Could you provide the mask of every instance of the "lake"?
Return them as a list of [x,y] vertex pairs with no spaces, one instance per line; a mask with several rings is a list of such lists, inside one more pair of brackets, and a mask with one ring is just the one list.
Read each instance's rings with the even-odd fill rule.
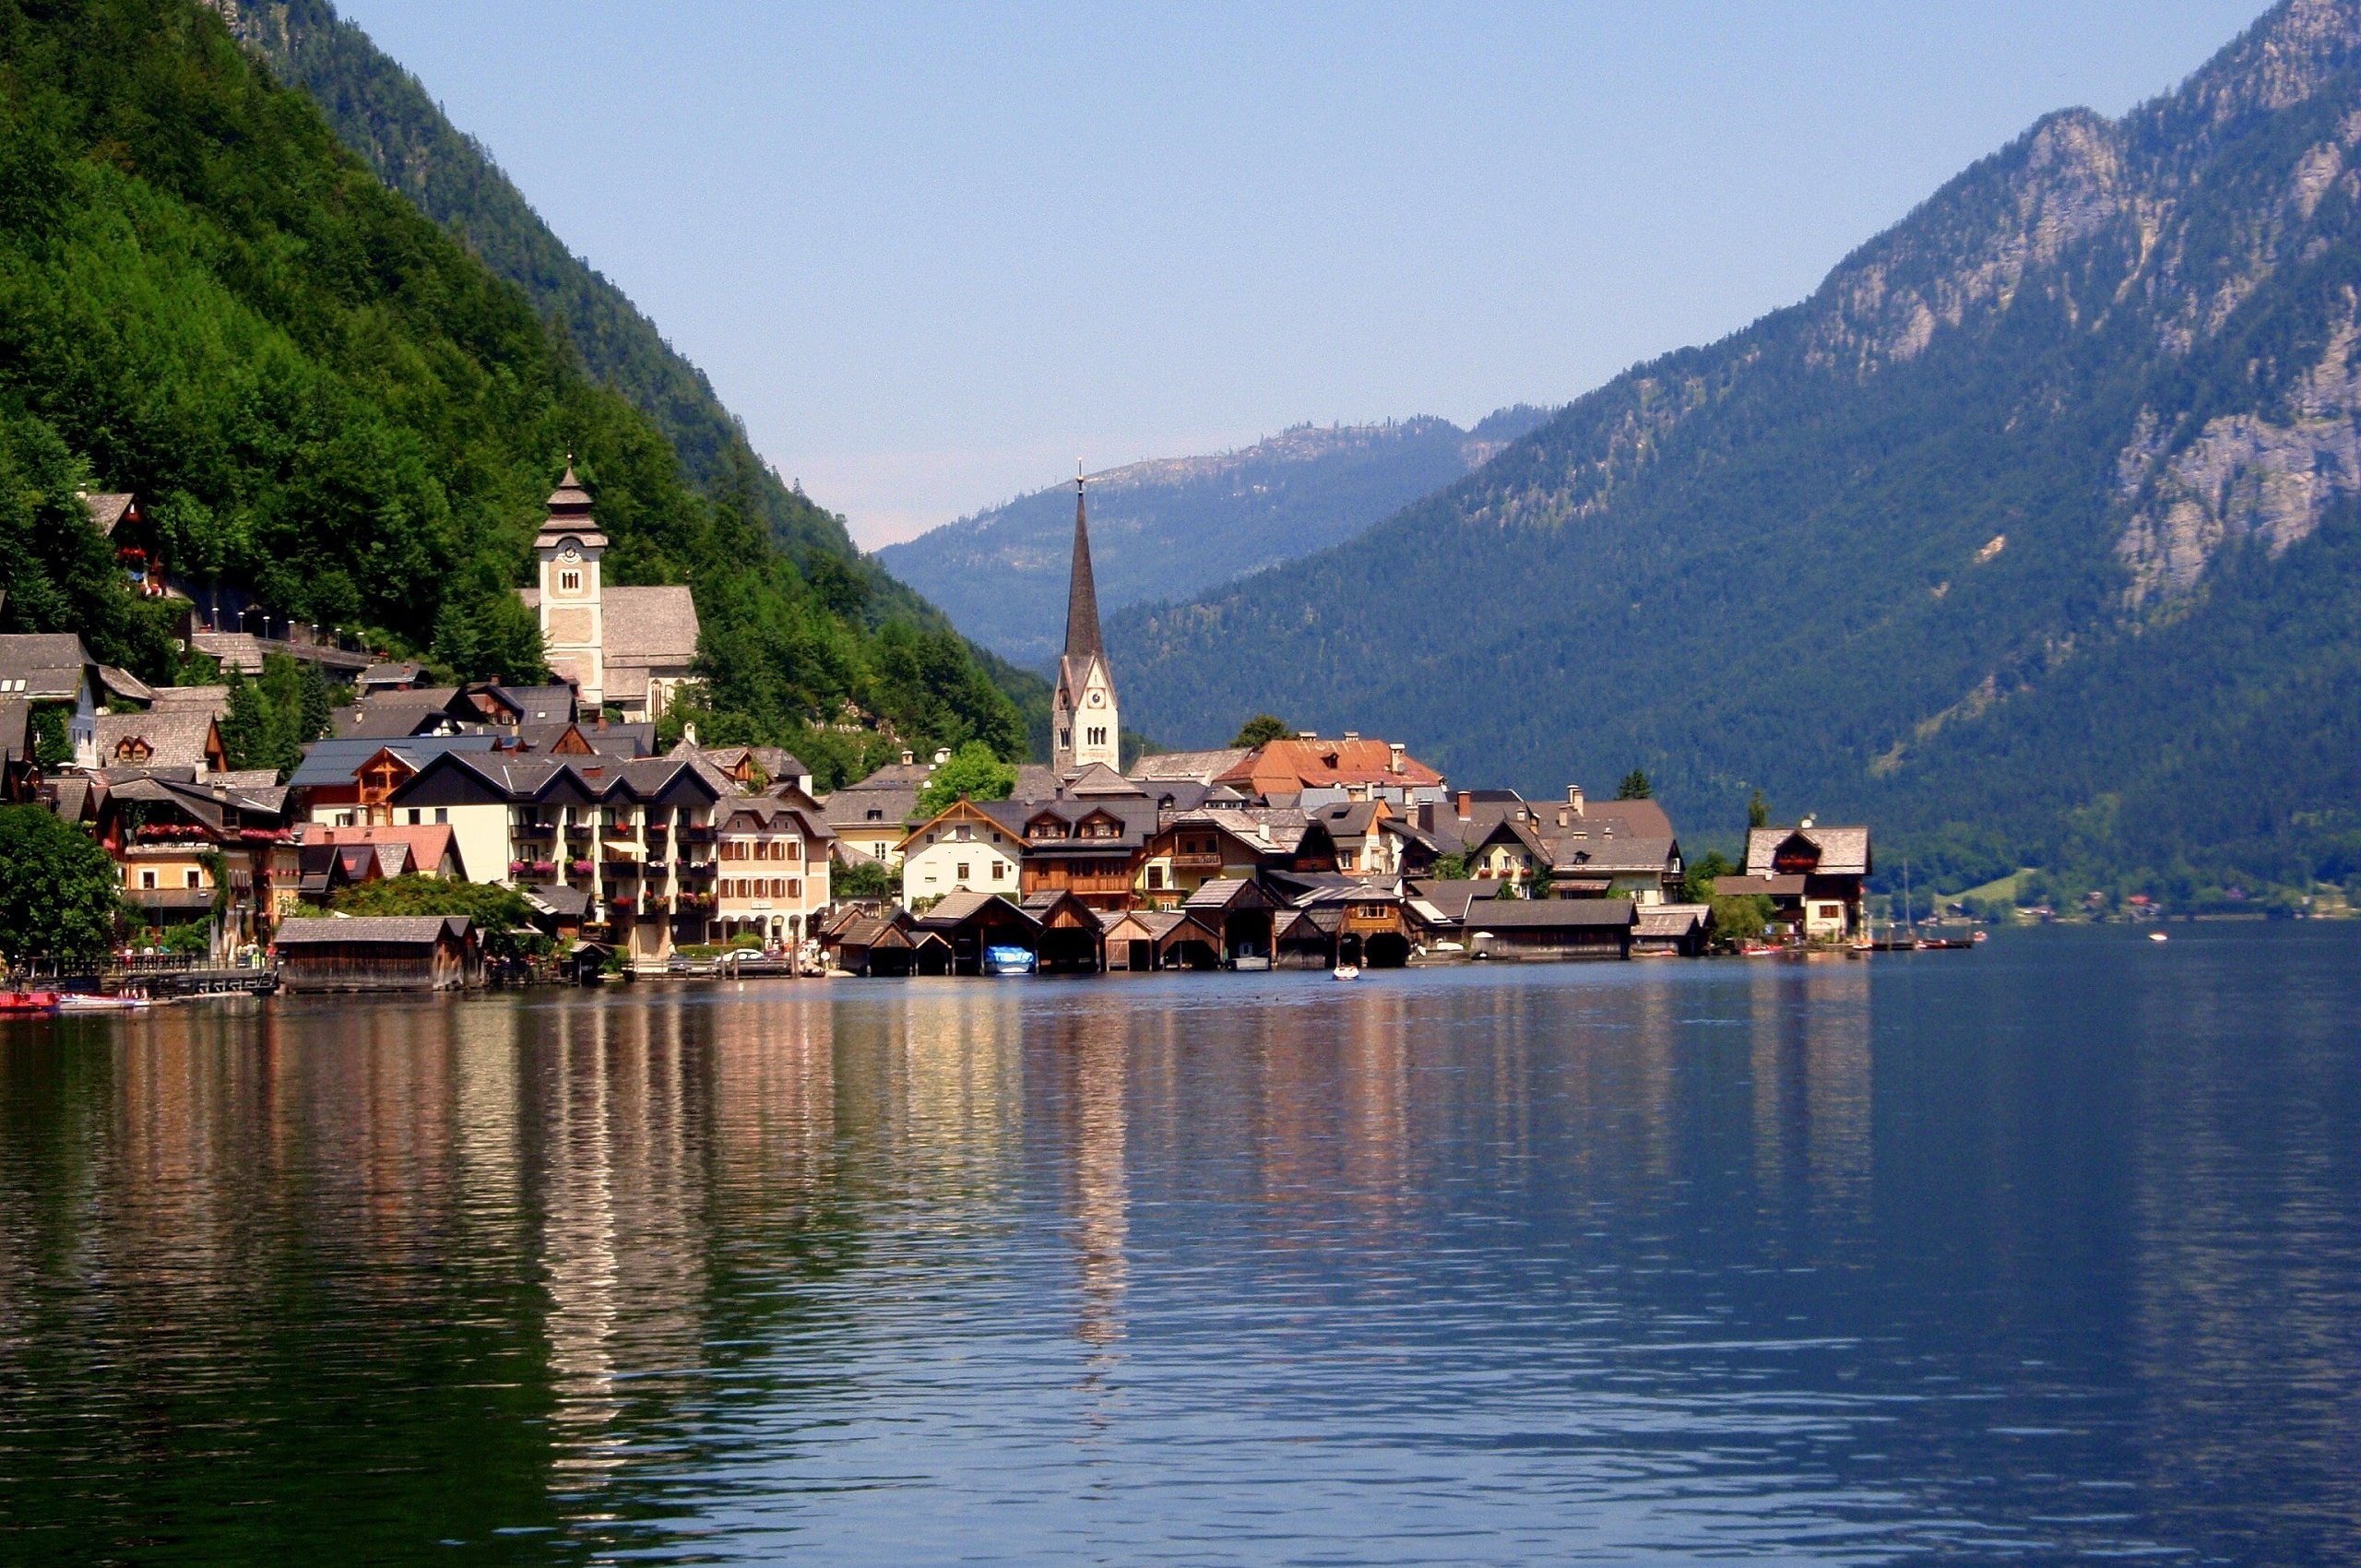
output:
[[1390,972],[1342,986],[1312,974],[672,985],[450,999],[232,1001],[108,1019],[0,1024],[0,1562],[1126,1562],[1296,1563],[2078,1559],[2331,1564],[2361,1556],[2361,928],[2320,923],[2012,932],[1972,953]]

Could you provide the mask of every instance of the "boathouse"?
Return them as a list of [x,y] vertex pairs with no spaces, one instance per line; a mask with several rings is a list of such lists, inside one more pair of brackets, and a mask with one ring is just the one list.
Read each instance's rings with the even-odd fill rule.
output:
[[291,992],[387,992],[458,990],[484,983],[481,944],[469,921],[460,916],[332,917],[290,920],[280,927],[274,943],[282,987]]
[[1466,921],[1472,956],[1478,958],[1548,961],[1583,957],[1628,958],[1637,920],[1637,906],[1622,898],[1493,899],[1470,905]]

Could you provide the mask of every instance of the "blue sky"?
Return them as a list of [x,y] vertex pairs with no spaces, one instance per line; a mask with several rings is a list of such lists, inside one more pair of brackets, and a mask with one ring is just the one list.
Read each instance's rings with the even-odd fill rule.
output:
[[432,0],[342,0],[342,6],[486,145],[566,242],[622,285],[714,382],[764,454],[875,546],[1073,472],[1247,443],[1292,423],[1440,414],[1464,423],[1510,401],[1563,402],[1655,352],[1718,337],[1807,292],[1838,258],[2048,110],[2079,103],[2113,114],[2174,84],[2260,14],[2255,0],[1592,6],[931,6]]

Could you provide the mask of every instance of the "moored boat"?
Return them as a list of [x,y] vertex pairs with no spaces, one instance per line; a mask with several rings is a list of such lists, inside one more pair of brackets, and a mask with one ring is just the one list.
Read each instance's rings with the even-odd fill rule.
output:
[[0,1017],[44,1016],[53,1015],[59,1011],[60,997],[54,991],[0,991]]
[[1360,974],[1359,967],[1353,965],[1338,965],[1330,971],[1332,980],[1341,981],[1358,980]]

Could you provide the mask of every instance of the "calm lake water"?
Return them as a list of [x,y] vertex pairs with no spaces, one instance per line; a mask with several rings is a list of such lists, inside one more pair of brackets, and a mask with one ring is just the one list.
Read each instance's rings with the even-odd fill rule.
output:
[[1671,962],[1371,975],[1356,987],[1298,975],[673,986],[451,1000],[201,1004],[139,1019],[0,1025],[0,1560],[10,1563],[658,1561],[1343,1562],[1944,1559],[2355,1562],[2361,1541],[2361,925],[2010,933],[1977,952],[1816,962]]

